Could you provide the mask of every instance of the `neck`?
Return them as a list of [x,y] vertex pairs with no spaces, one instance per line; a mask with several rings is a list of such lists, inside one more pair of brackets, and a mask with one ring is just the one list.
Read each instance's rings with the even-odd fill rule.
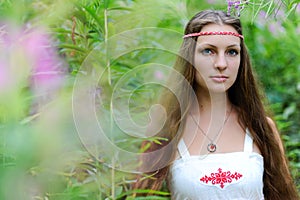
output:
[[211,119],[214,119],[214,121],[223,121],[226,117],[226,112],[227,114],[230,110],[232,106],[230,101],[229,100],[228,95],[226,92],[222,93],[213,93],[199,89],[198,89],[194,92],[196,92],[197,99],[194,103],[191,110],[193,114],[197,114],[197,113],[204,117],[205,116],[206,116]]

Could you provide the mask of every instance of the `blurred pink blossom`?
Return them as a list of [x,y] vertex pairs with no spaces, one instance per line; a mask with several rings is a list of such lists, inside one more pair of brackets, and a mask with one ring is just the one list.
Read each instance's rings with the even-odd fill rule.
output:
[[[36,28],[28,31],[23,30],[9,27],[6,24],[1,27],[7,27],[0,36],[0,41],[2,41],[2,49],[6,51],[9,55],[9,57],[13,57],[17,50],[23,52],[24,56],[30,64],[31,78],[30,76],[32,86],[37,89],[38,88],[42,88],[46,90],[57,89],[62,83],[64,75],[64,71],[62,59],[60,59],[56,50],[53,46],[53,43],[46,31],[40,28]],[[2,57],[1,63],[6,63],[7,65],[9,61]],[[5,66],[11,68],[14,66]]]
[[[62,59],[60,58],[52,40],[46,29],[40,28],[23,28],[7,23],[0,23],[0,53],[2,54],[0,58],[0,88],[1,90],[7,86],[8,81],[15,86],[14,90],[20,90],[20,87],[25,88],[29,86],[35,97],[35,104],[43,104],[52,99],[55,94],[63,85],[66,72],[66,68]],[[23,85],[27,83],[27,85]]]
[[276,19],[284,20],[286,18],[285,13],[281,8],[280,10],[278,10],[275,14]]
[[154,73],[155,78],[159,80],[163,80],[165,78],[164,74],[160,71],[157,71],[157,69]]
[[275,36],[277,36],[285,32],[285,30],[280,21],[271,21],[268,26],[268,28],[271,34]]
[[56,49],[52,45],[53,43],[50,38],[48,34],[44,30],[40,29],[35,29],[25,34],[21,43],[32,63],[32,74],[31,81],[35,91],[40,92],[45,92],[58,89],[62,86],[64,74],[63,62],[58,56]]
[[260,27],[264,27],[266,24],[266,19],[267,13],[266,12],[262,10],[263,11],[260,11],[258,15],[258,19],[256,20],[256,24],[260,26]]
[[300,2],[298,5],[297,3],[296,11],[299,15],[300,11]]
[[[266,25],[269,31],[272,35],[276,36],[280,35],[280,34],[285,32],[285,28],[282,26],[282,22],[284,19],[284,14],[282,11],[278,11],[276,15],[275,15],[274,15],[274,19],[273,17],[268,17],[266,12],[264,11],[260,11],[258,16],[258,20],[256,20],[256,24],[261,27],[264,28]],[[276,16],[276,20],[275,17],[275,16]]]

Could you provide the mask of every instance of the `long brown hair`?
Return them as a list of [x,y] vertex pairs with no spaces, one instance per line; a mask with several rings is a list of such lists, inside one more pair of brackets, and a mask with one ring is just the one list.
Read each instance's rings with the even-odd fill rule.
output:
[[[264,97],[258,85],[251,67],[251,63],[248,51],[243,40],[241,40],[241,61],[236,81],[228,91],[229,100],[239,110],[239,122],[242,127],[248,127],[264,159],[263,192],[266,200],[298,199],[297,191],[292,179],[284,153],[280,147],[280,143],[276,137],[274,132],[267,118],[267,114],[263,104]],[[179,85],[178,89],[179,95],[183,100],[184,109],[180,108],[175,96],[168,92],[163,93],[162,104],[166,109],[168,118],[163,129],[160,134],[164,137],[174,141],[169,151],[152,159],[148,159],[143,161],[146,165],[170,162],[174,159],[178,140],[182,137],[180,126],[184,124],[185,114],[181,112],[188,110],[191,95],[189,90],[185,90]],[[203,27],[208,24],[231,25],[239,34],[243,34],[240,19],[227,15],[224,11],[210,10],[198,12],[188,23],[185,30],[185,34],[200,32]],[[184,40],[174,67],[176,71],[182,74],[192,87],[194,86],[194,80],[195,70],[193,63],[195,48],[197,37],[191,37]],[[168,173],[169,166],[166,166],[154,171],[152,178],[144,179],[140,179],[135,183],[134,188],[145,188],[155,190],[159,190]],[[166,142],[161,145],[153,142],[147,151],[150,152],[165,146],[170,143]]]

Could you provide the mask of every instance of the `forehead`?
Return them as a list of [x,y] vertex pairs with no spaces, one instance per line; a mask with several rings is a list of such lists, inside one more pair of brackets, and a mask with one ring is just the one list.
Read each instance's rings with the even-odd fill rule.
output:
[[[225,46],[234,45],[240,45],[241,39],[238,37],[231,35],[207,35],[205,36],[199,36],[197,39],[197,45],[202,44],[206,44],[204,43],[210,44],[216,46],[220,46],[227,45]],[[201,32],[221,31],[226,31],[231,32],[238,33],[232,26],[228,25],[209,24],[207,25],[206,25],[202,28]]]

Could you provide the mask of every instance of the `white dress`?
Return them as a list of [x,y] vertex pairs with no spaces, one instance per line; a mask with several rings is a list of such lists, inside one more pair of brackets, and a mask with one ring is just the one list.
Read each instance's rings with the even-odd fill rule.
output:
[[174,162],[170,167],[169,177],[168,177],[171,194],[172,199],[177,200],[260,200],[264,199],[263,190],[263,158],[260,154],[253,152],[253,140],[247,128],[244,144],[244,152],[221,153],[195,156],[190,155],[183,140],[180,141],[178,145],[178,150],[181,158],[174,161]]

